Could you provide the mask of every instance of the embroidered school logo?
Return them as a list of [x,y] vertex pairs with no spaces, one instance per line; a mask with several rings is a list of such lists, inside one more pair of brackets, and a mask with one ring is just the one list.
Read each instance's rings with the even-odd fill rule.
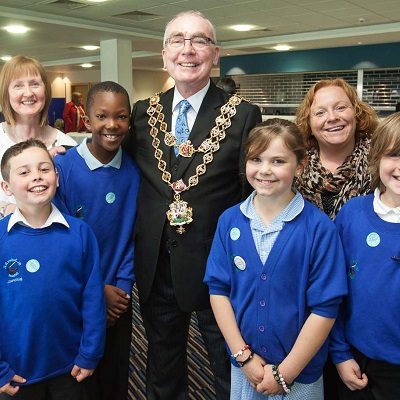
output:
[[357,262],[358,261],[353,260],[350,266],[348,271],[348,275],[350,279],[354,279],[356,274],[359,270],[359,268]]
[[8,275],[10,278],[14,278],[18,276],[19,274],[18,270],[21,265],[21,262],[16,259],[11,259],[5,262],[3,268],[7,271]]

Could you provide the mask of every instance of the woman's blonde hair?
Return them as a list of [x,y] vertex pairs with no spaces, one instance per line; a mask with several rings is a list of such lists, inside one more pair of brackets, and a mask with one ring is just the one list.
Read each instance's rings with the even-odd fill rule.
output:
[[272,140],[277,137],[281,138],[287,148],[295,154],[298,164],[301,164],[305,155],[305,145],[303,136],[296,125],[289,120],[277,118],[272,118],[258,125],[250,131],[245,148],[245,162],[253,158],[258,156],[268,148]]
[[368,104],[359,99],[356,90],[344,80],[340,78],[329,80],[321,80],[317,82],[309,89],[302,102],[299,106],[296,113],[296,123],[305,138],[308,147],[317,147],[317,142],[315,138],[312,134],[310,122],[311,108],[317,91],[323,88],[332,86],[341,88],[346,94],[349,99],[351,104],[354,108],[356,121],[356,138],[371,137],[372,133],[376,128],[378,121],[377,115],[374,109]]
[[40,115],[40,126],[44,126],[48,124],[48,110],[51,99],[51,86],[46,75],[46,73],[42,65],[36,59],[19,55],[13,57],[7,62],[4,65],[0,73],[0,103],[6,122],[12,125],[16,125],[16,115],[10,103],[9,92],[9,87],[12,81],[24,76],[40,76],[45,88],[45,103]]
[[381,159],[385,156],[400,156],[400,112],[396,112],[382,120],[378,125],[372,136],[371,143],[371,147],[369,157],[369,167],[371,175],[371,185],[372,189],[379,188],[382,194],[386,190],[385,186],[382,184],[379,172]]

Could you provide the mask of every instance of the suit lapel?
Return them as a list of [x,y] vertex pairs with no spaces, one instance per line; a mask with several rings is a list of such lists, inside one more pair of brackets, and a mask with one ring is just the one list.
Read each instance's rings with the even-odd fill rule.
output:
[[[210,134],[212,127],[214,127],[216,117],[220,114],[219,108],[224,103],[223,99],[220,95],[218,90],[212,82],[203,100],[192,129],[188,138],[196,149]],[[177,171],[175,176],[180,179],[189,166],[195,159],[197,163],[200,163],[204,154],[205,153],[197,153],[192,157],[181,157]]]

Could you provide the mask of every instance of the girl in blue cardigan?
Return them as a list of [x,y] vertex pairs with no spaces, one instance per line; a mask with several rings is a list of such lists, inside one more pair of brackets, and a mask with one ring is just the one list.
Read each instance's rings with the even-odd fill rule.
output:
[[400,299],[399,293],[400,285],[400,125],[400,113],[395,113],[383,120],[374,133],[371,142],[370,165],[374,193],[351,200],[341,210],[335,222],[342,238],[348,272],[349,294],[332,333],[331,356],[345,385],[341,388],[340,399],[349,400],[379,400],[400,399],[400,326],[399,321]]
[[294,177],[301,169],[301,163],[305,153],[304,141],[296,126],[287,120],[273,119],[252,130],[247,143],[245,154],[247,180],[255,190],[246,201],[227,210],[220,218],[207,265],[205,281],[209,287],[212,308],[219,326],[225,338],[232,361],[231,400],[267,399],[272,395],[274,399],[319,400],[323,398],[322,371],[327,354],[327,337],[334,323],[342,298],[347,292],[342,248],[334,224],[327,216],[293,190],[292,186]]

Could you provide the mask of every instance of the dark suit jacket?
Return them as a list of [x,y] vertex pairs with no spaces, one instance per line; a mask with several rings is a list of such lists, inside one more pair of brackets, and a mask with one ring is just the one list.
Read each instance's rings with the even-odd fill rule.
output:
[[[223,211],[243,198],[243,178],[239,173],[243,172],[242,157],[243,146],[249,131],[262,119],[259,108],[244,101],[238,107],[230,128],[226,132],[226,138],[220,142],[220,149],[214,153],[214,161],[207,165],[207,172],[199,178],[198,185],[181,194],[181,198],[189,203],[193,210],[193,222],[185,226],[186,233],[179,235],[174,227],[170,227],[166,218],[166,212],[173,199],[173,192],[162,179],[154,154],[146,111],[149,105],[148,100],[136,102],[131,119],[131,132],[124,147],[133,155],[142,172],[142,180],[138,200],[138,208],[135,235],[135,271],[140,298],[142,302],[148,299],[155,275],[162,236],[167,239],[170,250],[170,262],[174,290],[179,307],[184,311],[200,310],[210,307],[208,290],[203,281],[206,263],[218,218]],[[220,113],[220,108],[230,96],[212,83],[204,99],[189,137],[195,147],[199,146],[205,138],[209,136],[211,128],[215,125],[215,119]],[[174,158],[173,149],[164,144],[163,133],[159,131],[160,147],[164,154],[163,158],[167,163],[166,170],[172,173],[171,183],[182,178],[187,185],[188,178],[194,174],[196,168],[201,162],[203,153],[197,153],[191,158]],[[170,131],[172,114],[173,88],[160,96],[160,102],[164,107],[165,120]]]

